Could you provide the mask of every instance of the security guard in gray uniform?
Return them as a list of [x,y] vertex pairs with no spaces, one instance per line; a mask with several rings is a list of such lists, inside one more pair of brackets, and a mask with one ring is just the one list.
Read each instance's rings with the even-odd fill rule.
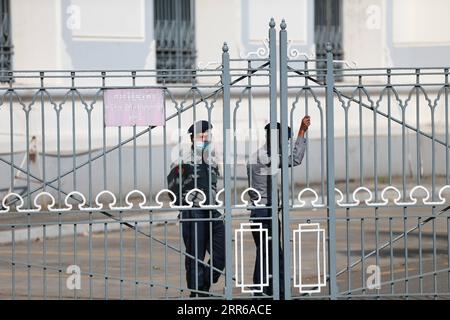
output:
[[[201,296],[207,296],[212,282],[217,282],[225,267],[225,228],[222,220],[210,220],[222,217],[218,210],[205,210],[199,209],[203,197],[200,192],[195,191],[190,194],[189,199],[193,204],[193,209],[180,211],[180,221],[182,225],[182,234],[186,250],[185,263],[187,286],[191,291],[190,297]],[[188,130],[192,143],[189,149],[182,153],[179,159],[171,165],[171,170],[168,176],[168,187],[177,197],[177,205],[187,205],[186,196],[189,191],[195,188],[202,190],[206,197],[205,205],[215,204],[219,172],[214,150],[211,146],[211,133],[212,125],[207,121],[202,120],[194,123]],[[203,261],[208,250],[210,258],[207,264]]]
[[[260,203],[268,206],[272,206],[271,173],[271,159],[270,122],[265,126],[266,134],[266,144],[250,157],[247,167],[247,172],[250,186],[258,191],[261,197]],[[300,126],[292,152],[289,156],[288,161],[289,166],[295,166],[300,165],[304,156],[306,148],[306,140],[304,136],[310,125],[311,121],[309,116],[305,116],[301,121]],[[256,256],[254,268],[253,280],[254,284],[269,283],[269,285],[263,288],[263,293],[270,296],[273,295],[273,290],[272,277],[268,279],[261,279],[261,260],[260,253],[261,249],[260,236],[259,232],[252,233],[256,247]],[[251,209],[250,221],[256,223],[261,223],[263,228],[268,230],[269,240],[272,236],[272,227],[271,222],[272,210],[269,208]],[[279,261],[273,261],[279,263],[280,297],[283,298],[284,294],[284,275],[283,250],[281,246],[279,248]],[[278,154],[274,157],[280,157],[282,141],[281,140],[281,125],[277,122],[278,144]],[[254,191],[249,192],[250,197],[253,202],[258,199],[258,195]],[[266,269],[265,252],[263,252],[263,278],[266,274]],[[268,247],[268,253],[269,259],[272,259],[272,245],[270,239]],[[269,262],[269,275],[272,274],[272,264]],[[291,130],[288,126],[288,138],[291,139]],[[277,207],[279,199],[274,201]],[[280,239],[275,239],[281,244]],[[277,162],[281,165],[281,161]]]

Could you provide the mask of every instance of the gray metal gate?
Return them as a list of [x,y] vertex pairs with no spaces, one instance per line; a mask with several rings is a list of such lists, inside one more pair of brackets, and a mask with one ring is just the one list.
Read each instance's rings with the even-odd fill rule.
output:
[[[16,71],[8,73],[9,87],[1,88],[0,123],[8,134],[1,144],[0,166],[2,201],[0,212],[0,298],[5,299],[86,299],[118,298],[123,299],[186,299],[193,292],[221,299],[252,297],[278,299],[283,286],[285,299],[417,298],[447,298],[450,292],[450,221],[447,210],[450,190],[448,88],[448,68],[354,68],[345,61],[335,61],[329,47],[326,60],[315,60],[293,49],[288,40],[285,21],[281,23],[277,42],[275,22],[271,20],[266,47],[239,59],[230,58],[228,46],[224,43],[221,62],[182,72],[192,83],[164,83],[164,70]],[[221,163],[221,181],[216,203],[197,208],[171,200],[166,178],[186,139],[188,126],[201,118],[213,122],[213,135]],[[163,88],[166,125],[162,127],[105,127],[104,90],[121,89]],[[264,142],[261,123],[270,122],[270,129],[276,129],[277,118],[281,124],[281,170],[272,172],[269,180],[272,199],[281,199],[280,204],[262,205],[248,201],[249,191],[245,166],[253,146]],[[218,221],[225,224],[225,271],[186,251],[183,241],[183,222],[177,214],[189,210],[217,210],[221,216],[191,220],[209,224],[207,244],[212,249],[214,236],[211,226]],[[303,114],[311,114],[313,123],[307,134],[307,151],[302,164],[294,169],[289,156],[288,126],[294,129]],[[203,266],[222,275],[209,292],[186,287],[185,257],[195,259],[197,268]],[[266,263],[273,265],[271,275],[261,267],[262,283],[254,283],[252,277],[256,252],[252,236],[259,233],[262,245],[273,252]],[[249,220],[249,210],[263,207],[271,211],[272,233]],[[269,282],[273,282],[273,295],[260,295]],[[278,264],[280,247],[283,251],[283,265]],[[334,83],[336,76],[344,81]],[[325,82],[319,77],[326,73]]]

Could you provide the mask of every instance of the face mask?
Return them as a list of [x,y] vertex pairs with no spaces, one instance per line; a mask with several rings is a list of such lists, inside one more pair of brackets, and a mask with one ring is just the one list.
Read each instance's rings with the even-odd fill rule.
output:
[[195,144],[196,148],[200,150],[206,149],[209,144],[209,141],[196,141]]

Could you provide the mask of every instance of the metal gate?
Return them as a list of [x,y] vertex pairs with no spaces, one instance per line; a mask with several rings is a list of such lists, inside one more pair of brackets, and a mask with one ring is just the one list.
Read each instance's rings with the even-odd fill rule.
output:
[[[326,60],[317,60],[295,50],[288,40],[285,21],[281,23],[277,42],[275,24],[272,18],[264,48],[237,59],[230,58],[228,45],[224,43],[221,61],[201,68],[179,71],[190,83],[165,83],[163,78],[171,76],[171,70],[14,71],[9,73],[9,86],[1,88],[0,123],[6,134],[0,145],[1,196],[0,221],[0,299],[185,299],[191,296],[224,299],[251,297],[274,299],[447,298],[450,292],[450,273],[449,162],[448,68],[354,68],[349,62],[333,60],[332,47],[328,46]],[[221,174],[216,201],[193,207],[192,202],[181,202],[168,187],[170,164],[179,160],[181,146],[190,144],[186,130],[200,118],[213,123],[213,137]],[[106,127],[105,122],[104,94],[107,89],[163,89],[165,126]],[[276,135],[277,121],[281,123],[280,170],[271,170],[267,180],[273,201],[270,205],[248,200],[250,192],[259,196],[247,179],[246,170],[250,154],[265,143],[265,122]],[[302,164],[295,166],[290,155],[295,139],[288,140],[288,126],[296,130],[303,114],[311,115],[313,124],[307,132],[307,149]],[[193,228],[194,254],[187,252],[183,236],[187,222]],[[185,260],[194,261],[195,287],[187,287]],[[223,252],[214,252],[217,233],[213,227],[221,224],[224,232]],[[207,273],[212,286],[207,291],[198,286],[199,268]],[[271,215],[256,222],[249,217],[251,209],[268,209]],[[184,218],[183,212],[210,212],[205,218]],[[223,256],[223,267],[207,261],[208,255],[214,262],[214,254]],[[263,220],[268,220],[272,230],[263,227]],[[208,197],[203,191],[197,190],[203,201]],[[259,274],[260,282],[254,282],[254,272]],[[199,240],[199,227],[206,230]],[[272,294],[263,294],[271,284]],[[259,253],[260,267],[254,267]],[[259,239],[259,252],[254,244]]]

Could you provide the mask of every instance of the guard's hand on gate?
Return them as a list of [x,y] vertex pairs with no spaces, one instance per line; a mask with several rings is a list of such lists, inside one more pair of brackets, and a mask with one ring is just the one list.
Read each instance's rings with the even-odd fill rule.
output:
[[307,115],[302,119],[299,131],[299,136],[303,137],[304,135],[311,123],[311,117]]

